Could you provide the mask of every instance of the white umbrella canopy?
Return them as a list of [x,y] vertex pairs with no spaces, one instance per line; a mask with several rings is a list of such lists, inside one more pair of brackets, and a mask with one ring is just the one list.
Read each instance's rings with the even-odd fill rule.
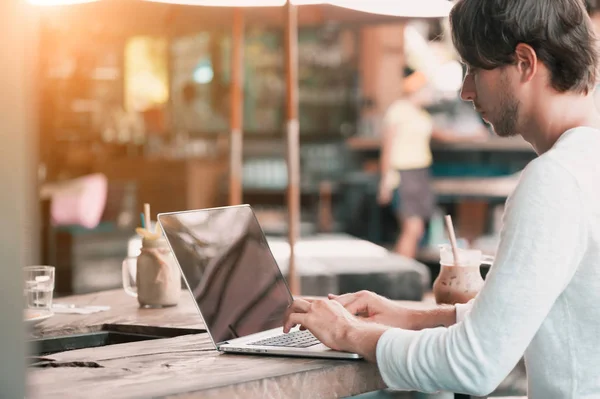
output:
[[[260,7],[283,6],[287,3],[287,0],[145,0],[148,1],[175,4],[207,6],[228,7]],[[327,2],[320,0],[292,0],[289,2],[293,5],[322,4],[326,4]]]
[[259,7],[282,6],[286,4],[286,0],[146,0],[146,1],[166,3],[170,4],[189,5],[205,6],[228,7]]
[[325,3],[362,12],[375,14],[408,18],[442,18],[448,16],[453,6],[453,2],[448,0],[423,0],[419,1],[411,0],[330,0]]
[[[424,0],[420,1],[410,0],[330,0],[326,1],[320,0],[290,0],[291,4],[296,6],[309,5],[331,5],[364,13],[395,17],[416,18],[440,18],[448,16],[454,1],[446,0]],[[240,7],[245,8],[268,7],[280,7],[285,5],[288,0],[145,0],[143,1],[170,4],[222,7]],[[129,0],[25,0],[31,4],[41,6],[51,6],[70,5],[103,1],[131,1]]]
[[[293,5],[326,4],[336,6],[366,13],[409,18],[438,18],[448,16],[453,4],[450,0],[427,0],[423,1],[405,0],[330,0],[326,1],[320,0],[292,0],[289,2]],[[177,4],[209,6],[240,7],[258,7],[281,6],[285,5],[288,0],[145,0],[148,1]],[[63,0],[66,1],[78,1],[76,0]],[[36,1],[45,1],[43,0],[33,0]],[[56,0],[46,0],[49,1],[58,1]]]
[[[145,1],[165,3],[169,4],[188,5],[223,7],[267,7],[276,6],[278,7],[286,5],[287,0],[145,0]],[[31,4],[43,6],[71,5],[76,4],[89,3],[104,0],[26,0]],[[292,0],[291,4],[295,5],[312,4],[323,4],[327,3],[319,0]]]
[[98,0],[26,0],[31,4],[41,6],[51,6],[70,5],[86,3],[90,3]]

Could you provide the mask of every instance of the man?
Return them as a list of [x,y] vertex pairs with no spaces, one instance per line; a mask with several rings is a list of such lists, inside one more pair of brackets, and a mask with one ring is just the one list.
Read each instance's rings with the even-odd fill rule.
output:
[[596,39],[582,0],[458,0],[450,16],[454,45],[468,68],[461,94],[463,99],[472,103],[499,136],[520,135],[531,144],[539,155],[523,172],[518,186],[507,202],[500,242],[494,264],[479,295],[468,305],[438,309],[423,313],[411,312],[373,294],[353,294],[310,302],[296,300],[289,310],[283,330],[299,324],[308,329],[331,348],[356,352],[377,363],[386,384],[392,388],[427,392],[446,391],[484,396],[493,391],[524,355],[527,368],[529,398],[581,398],[600,397],[600,380],[596,372],[600,364],[600,241],[600,119],[591,94],[597,77]]

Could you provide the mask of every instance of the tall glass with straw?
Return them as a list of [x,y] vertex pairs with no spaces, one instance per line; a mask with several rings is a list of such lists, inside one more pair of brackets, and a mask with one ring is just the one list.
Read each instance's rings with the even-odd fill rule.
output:
[[450,245],[445,244],[440,246],[440,272],[433,285],[433,293],[438,304],[448,304],[465,303],[474,298],[482,288],[484,281],[481,275],[480,268],[482,261],[482,252],[478,250],[458,248],[452,222],[450,215],[447,215],[445,219]]

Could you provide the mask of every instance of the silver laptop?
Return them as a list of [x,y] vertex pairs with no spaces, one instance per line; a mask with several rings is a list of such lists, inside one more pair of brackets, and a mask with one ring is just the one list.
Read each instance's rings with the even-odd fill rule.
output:
[[158,219],[171,249],[176,258],[187,286],[192,295],[203,318],[209,335],[218,350],[229,353],[245,353],[288,356],[357,359],[362,358],[357,354],[331,350],[319,341],[308,331],[300,331],[297,327],[287,334],[283,333],[283,318],[286,310],[293,300],[285,279],[272,254],[262,229],[250,205],[225,207],[159,214]]

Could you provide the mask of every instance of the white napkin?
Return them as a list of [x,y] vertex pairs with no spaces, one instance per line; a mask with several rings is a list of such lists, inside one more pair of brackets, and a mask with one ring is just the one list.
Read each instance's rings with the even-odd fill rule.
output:
[[109,310],[111,306],[81,306],[81,307],[74,305],[70,304],[66,304],[54,303],[52,309],[53,313],[58,314],[89,314]]

